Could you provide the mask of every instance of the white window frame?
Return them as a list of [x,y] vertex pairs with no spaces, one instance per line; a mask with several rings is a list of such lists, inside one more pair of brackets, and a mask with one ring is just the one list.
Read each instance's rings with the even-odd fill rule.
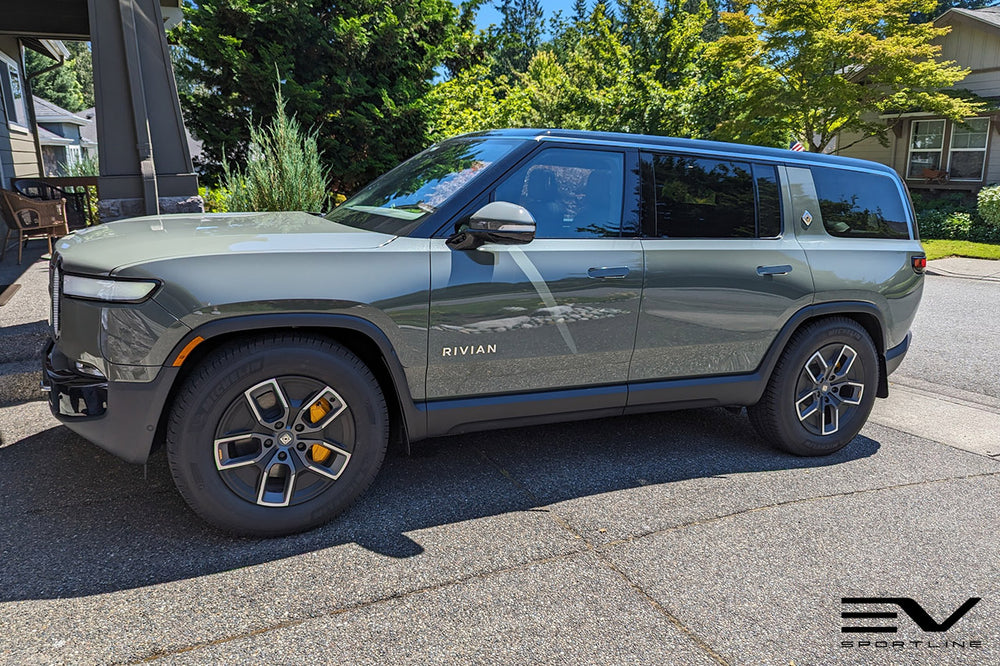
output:
[[918,180],[924,178],[919,175],[910,175],[910,168],[912,161],[912,157],[914,153],[934,153],[936,149],[913,149],[913,142],[915,129],[918,123],[941,123],[941,146],[936,151],[939,156],[938,165],[938,170],[941,170],[944,155],[943,154],[945,143],[944,138],[947,127],[946,119],[931,119],[915,119],[911,121],[906,167],[906,178],[912,180]]
[[13,104],[18,104],[18,100],[13,99],[13,88],[10,77],[13,72],[17,74],[20,93],[20,105],[24,118],[24,124],[17,121],[17,114],[15,110],[7,107],[5,94],[0,95],[0,99],[3,103],[6,113],[8,127],[26,133],[30,133],[28,122],[29,115],[27,106],[28,102],[23,72],[19,64],[5,53],[0,52],[0,64],[4,70],[0,75],[7,77],[7,85],[11,87]]
[[948,178],[953,181],[966,182],[981,182],[985,175],[986,160],[990,139],[991,125],[991,121],[989,117],[973,117],[964,119],[965,121],[976,120],[984,120],[987,122],[986,137],[986,145],[980,148],[956,148],[951,145],[954,138],[956,129],[960,129],[956,123],[952,123],[951,135],[949,139],[948,171],[950,175],[952,158],[953,154],[957,152],[982,152],[983,158],[980,173],[978,178]]

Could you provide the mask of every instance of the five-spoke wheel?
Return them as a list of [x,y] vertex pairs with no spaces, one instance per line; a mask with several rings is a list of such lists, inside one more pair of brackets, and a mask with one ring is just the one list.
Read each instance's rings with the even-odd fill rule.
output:
[[196,512],[217,525],[236,533],[272,536],[298,531],[326,522],[345,508],[371,484],[384,456],[388,433],[387,409],[377,381],[364,363],[348,350],[328,340],[292,335],[273,335],[223,346],[204,359],[186,381],[172,408],[167,440],[171,469],[180,492]]
[[799,455],[826,455],[839,450],[857,435],[871,411],[879,378],[877,351],[867,331],[856,321],[844,318],[831,318],[815,321],[796,332],[782,354],[759,403],[747,409],[751,422],[762,437],[787,451]]

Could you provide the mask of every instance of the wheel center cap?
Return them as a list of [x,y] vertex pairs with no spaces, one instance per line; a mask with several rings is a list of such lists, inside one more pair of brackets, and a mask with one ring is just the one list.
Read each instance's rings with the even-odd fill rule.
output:
[[279,443],[283,446],[287,446],[291,444],[294,438],[291,433],[285,432],[277,437]]
[[830,387],[829,386],[829,385],[824,383],[821,387],[821,391],[824,393],[828,392]]

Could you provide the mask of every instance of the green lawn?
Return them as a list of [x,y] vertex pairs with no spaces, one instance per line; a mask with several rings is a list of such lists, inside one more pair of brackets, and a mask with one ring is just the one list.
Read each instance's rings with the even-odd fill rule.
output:
[[1000,260],[1000,245],[958,240],[921,240],[928,260],[932,260],[952,256],[986,259]]

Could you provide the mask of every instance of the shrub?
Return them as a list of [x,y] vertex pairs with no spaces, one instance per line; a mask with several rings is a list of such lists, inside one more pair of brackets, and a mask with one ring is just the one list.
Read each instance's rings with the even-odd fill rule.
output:
[[956,212],[948,215],[944,221],[945,232],[948,234],[947,238],[964,240],[968,238],[970,229],[972,225],[972,218],[971,214],[962,212]]
[[979,216],[992,227],[1000,227],[1000,184],[980,189],[977,199],[977,208]]
[[973,219],[971,227],[968,234],[968,240],[976,242],[985,243],[1000,244],[1000,226],[986,222],[978,216]]
[[230,193],[221,187],[213,188],[202,186],[199,189],[199,195],[202,197],[206,213],[220,213],[229,211],[227,204]]
[[925,210],[917,213],[918,228],[920,237],[926,239],[937,239],[948,238],[945,227],[945,221],[947,217],[947,213],[936,210]]
[[250,127],[251,140],[248,161],[244,169],[232,168],[223,160],[222,190],[228,193],[225,199],[225,207],[230,211],[293,211],[322,212],[325,206],[327,187],[327,169],[321,165],[315,131],[304,131],[296,119],[288,116],[280,87],[276,91],[276,113],[267,126]]

